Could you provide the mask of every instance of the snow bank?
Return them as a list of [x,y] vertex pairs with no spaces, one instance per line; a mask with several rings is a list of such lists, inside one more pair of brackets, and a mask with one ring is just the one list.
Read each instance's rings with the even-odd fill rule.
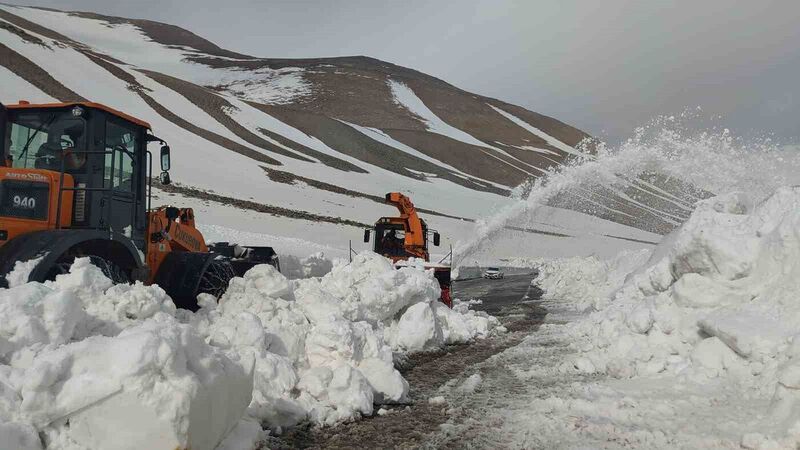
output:
[[439,348],[448,343],[464,342],[488,335],[500,325],[497,319],[477,314],[465,307],[452,311],[438,303],[439,287],[432,273],[413,267],[395,269],[389,260],[371,252],[365,252],[356,256],[352,262],[337,261],[326,275],[320,278],[289,280],[271,266],[258,266],[233,282],[218,304],[208,301],[192,319],[193,323],[209,337],[211,344],[224,349],[232,360],[255,359],[255,376],[253,400],[248,411],[250,415],[276,431],[305,419],[321,424],[332,424],[371,414],[375,403],[407,401],[409,386],[393,365],[393,352],[414,352]]
[[[206,294],[199,297],[200,310],[195,313],[178,309],[159,286],[114,285],[87,259],[77,259],[68,274],[58,276],[55,282],[27,283],[0,291],[0,428],[0,448],[188,448],[199,449],[252,447],[263,437],[262,424],[276,431],[304,420],[329,425],[372,414],[374,404],[408,401],[409,384],[393,366],[393,353],[428,350],[487,336],[499,327],[497,319],[470,311],[467,304],[458,303],[453,311],[438,303],[439,288],[432,272],[413,267],[395,269],[389,260],[366,251],[349,264],[338,261],[324,277],[289,280],[270,265],[257,266],[233,281],[219,302]],[[308,257],[306,267],[318,267],[322,255]]]
[[514,267],[534,268],[539,272],[531,283],[543,290],[542,300],[557,302],[561,305],[579,311],[603,309],[608,303],[609,297],[622,285],[626,276],[646,262],[652,253],[650,250],[622,251],[613,259],[602,259],[592,256],[584,258],[578,257],[555,259],[518,259],[513,262]]
[[252,376],[247,368],[235,363],[210,346],[189,326],[180,323],[174,318],[175,307],[160,288],[140,285],[111,287],[111,282],[86,259],[79,259],[73,266],[70,274],[59,276],[55,282],[25,284],[0,291],[0,313],[4,318],[0,330],[0,417],[5,424],[0,430],[0,442],[9,444],[3,448],[40,448],[43,443],[49,448],[186,448],[211,449],[236,425],[250,400]]
[[[574,295],[597,306],[601,310],[568,328],[579,354],[562,369],[586,373],[605,373],[615,378],[674,379],[675,389],[688,389],[680,386],[699,385],[709,390],[719,386],[739,394],[726,397],[726,402],[745,401],[755,405],[761,400],[771,405],[767,411],[752,410],[752,423],[740,425],[734,432],[744,434],[742,444],[749,448],[795,448],[800,442],[800,330],[800,187],[780,189],[756,206],[742,194],[725,195],[700,202],[688,221],[664,240],[647,262],[610,290],[610,296],[603,301],[590,289],[603,279],[602,270],[574,271],[570,273],[543,270],[545,290],[556,296]],[[586,259],[583,269],[592,268],[596,263]],[[733,410],[740,407],[726,405],[720,407]]]

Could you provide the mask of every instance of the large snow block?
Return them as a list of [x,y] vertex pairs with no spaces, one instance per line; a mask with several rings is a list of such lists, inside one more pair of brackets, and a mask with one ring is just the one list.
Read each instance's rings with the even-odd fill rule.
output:
[[440,323],[437,319],[431,304],[427,303],[416,303],[407,309],[396,324],[386,328],[387,340],[392,344],[393,348],[399,348],[409,352],[417,352],[438,349],[444,344],[444,338]]
[[189,411],[177,411],[176,420],[166,420],[155,406],[142,399],[138,392],[121,392],[95,404],[70,417],[70,435],[72,439],[88,448],[119,449],[173,449],[212,450],[238,422],[250,400],[252,392],[252,376],[241,373],[214,377],[197,386],[196,391],[189,393],[175,393],[179,396],[190,395],[181,402],[188,403]]
[[21,393],[23,398],[22,411],[41,428],[54,427],[80,446],[110,450],[137,449],[172,449],[213,450],[240,420],[251,400],[253,385],[252,359],[246,369],[209,345],[189,326],[180,324],[171,317],[161,315],[124,331],[116,337],[95,337],[61,347],[42,356],[26,372],[27,379]]

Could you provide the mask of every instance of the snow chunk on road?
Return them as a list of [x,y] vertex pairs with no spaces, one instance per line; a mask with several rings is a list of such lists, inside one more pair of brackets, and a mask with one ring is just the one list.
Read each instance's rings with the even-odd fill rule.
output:
[[458,386],[457,391],[463,394],[470,394],[474,393],[483,381],[481,375],[476,373],[467,378],[462,384]]
[[446,344],[455,344],[468,342],[476,338],[481,339],[488,337],[496,332],[504,332],[505,330],[498,319],[482,311],[469,310],[471,304],[479,304],[483,302],[474,300],[464,301],[455,298],[452,310],[439,302],[432,305],[442,328],[443,337]]
[[398,322],[386,329],[386,337],[393,347],[408,352],[417,352],[441,348],[444,342],[441,324],[434,313],[432,305],[425,303],[417,303],[407,309]]
[[266,436],[259,423],[251,419],[242,419],[218,446],[214,450],[256,450],[259,446]]
[[436,396],[428,399],[428,403],[432,405],[442,405],[446,403],[446,399],[442,396]]

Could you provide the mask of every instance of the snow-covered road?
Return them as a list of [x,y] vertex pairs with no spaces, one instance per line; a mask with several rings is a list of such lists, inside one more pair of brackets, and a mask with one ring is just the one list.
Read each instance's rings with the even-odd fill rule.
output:
[[[480,375],[481,383],[472,391],[466,390],[461,386],[452,387],[445,396],[450,407],[447,421],[439,426],[437,430],[426,437],[425,446],[429,448],[474,448],[487,449],[504,448],[547,449],[581,447],[586,448],[603,447],[588,443],[579,433],[545,433],[539,422],[532,420],[530,408],[531,402],[552,396],[569,397],[573,389],[593,380],[594,375],[570,374],[554,374],[556,368],[568,360],[574,350],[570,348],[570,343],[559,331],[559,327],[541,327],[537,326],[516,345],[510,347],[473,366],[469,372]],[[535,304],[542,311],[546,311],[545,322],[552,324],[567,323],[581,313],[563,309],[564,303],[536,300]]]
[[270,439],[264,448],[414,448],[436,443],[461,447],[475,438],[474,434],[489,435],[492,431],[486,427],[480,431],[464,428],[450,438],[441,434],[442,430],[453,429],[451,423],[459,423],[478,411],[471,408],[485,408],[492,404],[492,394],[501,402],[519,391],[519,386],[513,382],[514,373],[502,371],[502,367],[492,367],[492,361],[530,336],[544,320],[546,313],[537,300],[527,297],[533,274],[508,275],[505,280],[473,280],[457,283],[455,289],[456,298],[480,298],[485,302],[472,308],[487,310],[499,318],[508,329],[509,333],[464,345],[449,346],[444,351],[414,355],[402,365],[401,371],[412,387],[410,404],[386,408],[386,414],[378,412],[372,417],[353,423],[317,430],[306,427],[298,427],[282,436]]

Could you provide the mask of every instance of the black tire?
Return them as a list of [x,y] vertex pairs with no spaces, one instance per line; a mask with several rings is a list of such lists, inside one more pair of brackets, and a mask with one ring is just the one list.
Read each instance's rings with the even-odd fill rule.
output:
[[209,294],[218,299],[224,294],[228,287],[230,280],[237,276],[229,261],[222,259],[215,259],[209,263],[201,276],[195,296],[202,293]]
[[[115,284],[129,284],[131,281],[129,274],[112,262],[104,258],[93,255],[89,255],[90,262],[101,270],[103,274]],[[64,257],[59,260],[48,273],[45,279],[54,281],[56,276],[68,273],[76,257]]]

